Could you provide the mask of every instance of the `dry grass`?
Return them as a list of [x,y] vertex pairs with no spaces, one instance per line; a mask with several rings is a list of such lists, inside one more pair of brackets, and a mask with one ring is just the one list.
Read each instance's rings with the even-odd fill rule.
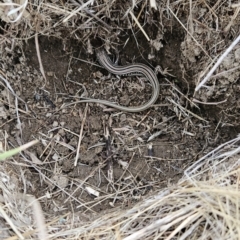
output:
[[[179,239],[237,239],[240,233],[239,204],[240,195],[239,190],[240,162],[239,151],[240,136],[220,146],[200,159],[185,171],[184,177],[176,184],[162,190],[143,200],[139,203],[126,210],[116,209],[99,217],[93,221],[82,221],[86,216],[72,213],[67,216],[58,217],[57,220],[52,216],[48,216],[48,227],[49,239],[57,239],[61,238],[72,239],[80,238],[87,239],[143,239],[171,239],[176,236]],[[7,214],[12,216],[10,220],[16,226],[20,229],[25,229],[22,236],[27,236],[34,233],[31,226],[31,212],[28,205],[25,201],[25,197],[12,192],[13,184],[8,177],[3,175],[3,167],[1,173],[2,182],[1,187],[3,193],[2,202],[2,208]],[[8,221],[6,215],[1,216]],[[38,223],[40,215],[36,215]],[[87,216],[89,218],[97,218],[93,216]],[[14,237],[10,239],[18,239]]]
[[[65,185],[52,179],[41,173],[39,166],[43,163],[29,152],[19,155],[26,163],[20,162],[14,158],[9,159],[10,165],[27,168],[18,173],[24,185],[20,186],[16,176],[4,163],[0,167],[0,222],[2,238],[7,239],[124,239],[214,239],[239,239],[240,233],[240,221],[239,217],[240,195],[239,191],[240,137],[237,138],[223,144],[204,156],[185,170],[184,175],[178,183],[160,191],[152,193],[150,197],[144,198],[137,204],[128,209],[117,208],[98,215],[87,213],[71,213],[56,217],[41,209],[40,202],[47,198],[52,198],[50,193],[36,200],[33,196],[26,196],[27,186],[31,185],[30,181],[25,179],[26,170],[30,165],[39,175],[40,181],[46,181],[58,188],[58,194],[64,193],[67,197],[66,202],[70,199],[91,212],[93,207],[100,202],[109,199],[114,206],[115,195],[124,198],[134,187],[141,188],[133,181],[116,190],[112,182],[110,168],[108,177],[110,188],[114,189],[113,193],[105,192],[99,197],[88,203],[76,198],[64,189]],[[239,65],[233,67],[229,62],[240,59],[237,53],[236,41],[223,41],[219,33],[219,24],[225,25],[224,34],[232,34],[236,38],[234,22],[238,20],[239,5],[235,4],[233,16],[220,17],[231,8],[225,1],[217,1],[211,8],[206,1],[190,0],[181,1],[163,1],[161,5],[153,1],[143,1],[141,7],[138,12],[142,13],[144,6],[150,6],[157,10],[161,20],[164,16],[178,21],[186,33],[186,37],[182,45],[183,56],[188,60],[187,67],[192,68],[196,78],[196,92],[193,100],[187,97],[171,84],[170,96],[167,100],[179,119],[187,119],[192,124],[190,117],[203,122],[207,121],[195,113],[186,106],[197,106],[196,103],[205,103],[223,89],[225,85],[217,84],[216,80],[236,79],[239,74]],[[0,4],[0,18],[5,22],[1,26],[2,35],[0,38],[1,50],[11,52],[16,44],[21,45],[21,41],[35,37],[38,59],[42,75],[46,80],[38,48],[38,35],[44,35],[62,38],[64,31],[70,38],[80,40],[86,48],[86,52],[93,53],[93,48],[90,38],[96,36],[101,38],[106,49],[117,48],[117,26],[112,26],[104,20],[116,18],[121,20],[121,30],[125,26],[132,30],[135,23],[149,41],[149,38],[138,20],[140,16],[134,15],[133,9],[140,6],[138,1],[122,4],[117,1],[41,1],[37,6],[35,1],[16,1],[18,5],[6,1]],[[45,149],[42,154],[56,144],[61,144],[65,147],[77,152],[76,159],[77,163],[79,150],[54,138],[50,139],[43,135],[41,140],[45,143]],[[8,88],[15,98],[17,118],[21,126],[17,101],[21,100],[16,94],[4,76],[1,70],[0,75],[4,87]],[[87,185],[87,189],[83,187],[88,178],[80,182],[77,189],[92,191],[98,196],[99,189],[95,186]],[[87,112],[86,106],[80,134],[76,134],[79,138],[79,149],[81,142],[82,134]],[[135,129],[115,129],[115,131],[134,132],[133,137],[137,139],[142,133],[135,134]],[[200,8],[208,12],[201,21],[197,13]],[[185,12],[186,24],[179,17],[179,11]],[[229,53],[231,49],[235,53],[229,59],[224,52]],[[157,137],[160,131],[149,137],[149,141]],[[197,64],[195,59],[203,54],[201,62]],[[96,174],[102,166],[98,166],[90,175]],[[31,165],[25,154],[29,156],[36,165]],[[194,134],[185,130],[184,134],[194,136]],[[181,96],[185,99],[187,104],[183,106]],[[7,136],[3,135],[0,142],[4,142]],[[148,114],[139,121],[139,125],[146,118]],[[153,10],[149,7],[147,10],[151,15]],[[102,165],[110,163],[108,158]],[[119,134],[122,141],[126,137]],[[203,42],[209,43],[207,49]],[[186,66],[183,66],[183,79],[185,70]],[[218,72],[212,75],[218,66]],[[220,104],[225,101],[221,101],[213,104]],[[23,194],[17,193],[20,188]],[[19,136],[18,143],[22,144]]]
[[[239,152],[240,150],[239,145],[240,137],[239,137],[220,146],[202,158],[186,170],[183,179],[177,184],[154,194],[153,196],[144,200],[130,209],[123,211],[115,211],[99,218],[90,224],[74,229],[85,239],[97,238],[106,239],[142,239],[171,239],[176,236],[179,239],[237,239],[240,233],[239,208],[239,202],[240,196],[239,189],[239,176],[240,172],[239,165]],[[58,233],[62,238],[65,235],[63,230],[62,234]]]

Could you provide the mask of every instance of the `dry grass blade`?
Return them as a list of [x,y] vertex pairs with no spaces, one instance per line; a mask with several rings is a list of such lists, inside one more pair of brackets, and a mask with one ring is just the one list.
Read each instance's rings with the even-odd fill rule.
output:
[[[99,22],[104,25],[107,29],[112,29],[112,27],[110,26],[102,20],[95,14],[94,14],[90,11],[88,9],[84,8],[84,11],[89,15],[94,18]],[[78,5],[76,6],[80,6],[80,5],[77,1],[73,0],[70,1],[74,3],[72,4]],[[83,5],[83,3],[81,0],[81,4]]]
[[208,121],[204,119],[196,114],[185,108],[176,102],[172,99],[168,98],[167,100],[173,104],[174,106],[178,107],[181,112],[182,114],[183,112],[183,115],[187,116],[189,114],[195,117],[196,118],[200,119],[199,120],[207,122]]
[[37,228],[37,232],[39,239],[44,240],[50,239],[48,237],[45,221],[41,206],[39,202],[35,197],[29,195],[27,196],[26,196],[30,205],[32,205],[33,212],[33,216],[35,219],[36,224]]
[[224,28],[224,32],[227,32],[225,33],[229,32],[230,29],[233,24],[234,21],[237,17],[240,11],[240,7],[237,7],[235,10],[234,14],[231,19],[231,20],[228,25]]
[[[4,10],[1,17],[3,21],[14,23],[19,21],[24,13],[28,3],[28,0],[22,0],[24,1],[20,1],[19,0],[20,4],[11,2],[12,1],[7,2],[7,1],[4,3],[0,3],[0,11],[2,7]],[[1,10],[0,12],[1,14]]]
[[37,55],[39,63],[40,70],[45,81],[45,86],[47,81],[44,69],[42,63],[41,55],[40,52],[38,38],[38,34],[36,34],[35,37],[35,43]]
[[63,20],[63,23],[67,22],[68,20],[83,9],[87,6],[94,3],[92,2],[95,0],[90,0],[85,3],[81,5],[83,6],[81,6],[74,11],[67,17]]
[[202,102],[196,99],[191,100],[196,103],[198,103],[208,105],[216,105],[221,104],[227,102],[227,99],[224,100],[219,102]]
[[199,91],[200,88],[204,86],[204,85],[210,78],[215,71],[222,62],[224,59],[232,50],[238,43],[240,40],[240,34],[225,51],[219,58],[215,64],[212,68],[208,73],[204,79],[196,86],[195,91],[195,92]]
[[[209,163],[211,162],[211,164],[215,162],[217,158],[222,158],[223,156],[223,161],[225,161],[228,157],[232,157],[232,155],[237,154],[240,150],[240,148],[233,148],[233,153],[231,150],[229,151],[224,152],[224,155],[220,154],[225,148],[228,148],[228,146],[235,146],[236,143],[240,141],[240,134],[238,137],[227,142],[218,146],[218,147],[211,151],[207,154],[201,158],[193,164],[185,171],[185,175],[188,179],[190,182],[192,178],[192,176],[196,177],[200,174],[198,173],[202,173],[201,168],[203,168],[207,161],[208,164],[206,165],[210,167]],[[220,164],[219,160],[215,165]]]
[[[137,21],[139,19],[142,13],[142,12],[144,9],[146,5],[148,0],[145,0],[144,4],[143,4],[139,13],[137,17]],[[133,25],[134,28],[136,24],[136,21]]]
[[203,47],[191,33],[191,32],[188,31],[188,30],[176,15],[172,10],[172,9],[168,7],[168,9],[171,13],[177,20],[181,25],[187,33],[194,41],[197,45],[198,46],[200,47],[205,54],[209,59],[212,59],[210,55],[208,53]]
[[18,104],[18,100],[22,101],[25,105],[27,110],[27,105],[24,100],[23,100],[18,96],[17,95],[13,89],[10,84],[7,80],[8,79],[4,78],[0,73],[0,79],[4,81],[4,82],[7,87],[15,97],[15,106],[17,119],[19,127],[21,133],[22,135],[22,129],[20,117],[19,112]]
[[11,220],[8,216],[7,214],[2,207],[1,205],[0,208],[0,212],[2,216],[11,227],[14,232],[16,233],[20,240],[21,238],[21,240],[25,239],[23,236],[17,229]]
[[20,152],[25,150],[35,144],[38,143],[38,140],[34,140],[30,142],[19,147],[8,151],[3,153],[0,153],[0,160],[3,160],[12,156]]
[[[158,229],[162,232],[166,232],[164,231],[171,227],[170,226],[175,224],[186,219],[191,219],[197,217],[195,216],[199,216],[199,213],[195,213],[195,211],[188,213],[188,212],[190,209],[185,212],[185,210],[181,210],[176,213],[177,214],[172,214],[156,221],[144,228],[140,230],[125,238],[123,239],[126,240],[136,240],[146,236],[151,232],[156,231],[154,230]],[[175,235],[182,227],[181,225],[186,223],[184,222],[179,226],[180,227],[176,229],[166,239],[170,239],[175,236]],[[192,210],[197,206],[192,205],[191,207],[192,209],[190,210]]]
[[131,16],[138,26],[139,28],[142,32],[148,41],[150,41],[150,39],[145,31],[142,27],[139,22],[135,16],[130,9],[129,12]]
[[83,129],[85,124],[87,113],[88,108],[88,104],[86,104],[85,110],[84,110],[82,122],[79,135],[79,139],[77,148],[77,152],[74,164],[74,166],[77,166],[78,158],[79,160],[80,149],[81,143],[83,136],[82,137],[83,133]]

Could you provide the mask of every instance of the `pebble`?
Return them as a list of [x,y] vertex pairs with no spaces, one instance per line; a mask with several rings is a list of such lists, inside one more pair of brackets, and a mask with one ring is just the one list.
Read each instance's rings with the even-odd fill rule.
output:
[[53,127],[57,127],[58,126],[58,122],[56,121],[53,122]]
[[126,121],[126,114],[122,114],[120,117],[120,121],[122,122]]

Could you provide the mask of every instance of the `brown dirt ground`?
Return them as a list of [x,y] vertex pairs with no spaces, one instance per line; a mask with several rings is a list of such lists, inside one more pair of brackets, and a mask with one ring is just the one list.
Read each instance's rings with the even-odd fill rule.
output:
[[[71,40],[67,35],[61,39],[54,37],[39,37],[39,43],[42,61],[47,80],[46,84],[40,72],[34,39],[30,39],[22,45],[18,45],[12,52],[4,53],[5,62],[1,61],[6,76],[15,75],[15,80],[10,82],[14,90],[28,105],[29,111],[24,113],[25,105],[20,102],[22,129],[22,144],[34,139],[39,139],[40,143],[30,149],[40,162],[35,162],[27,153],[20,155],[17,161],[4,163],[11,171],[13,176],[17,176],[16,186],[25,186],[23,191],[39,198],[48,193],[50,197],[40,201],[45,212],[58,214],[70,211],[93,212],[100,212],[114,206],[128,207],[152,192],[175,183],[182,175],[185,169],[197,159],[218,145],[236,136],[239,130],[238,122],[240,117],[236,113],[236,109],[229,110],[226,106],[236,100],[239,89],[239,80],[232,84],[233,93],[230,100],[226,103],[221,105],[199,105],[198,108],[191,106],[183,95],[179,91],[189,98],[193,95],[195,84],[195,71],[187,67],[187,60],[183,59],[181,45],[185,37],[185,33],[177,22],[166,23],[166,29],[160,42],[164,45],[158,52],[154,52],[152,48],[143,35],[136,29],[135,38],[129,30],[119,39],[120,64],[131,62],[141,62],[153,67],[160,65],[162,69],[168,69],[171,75],[158,74],[161,90],[159,98],[154,107],[143,112],[134,114],[117,111],[108,111],[106,107],[90,103],[87,108],[85,103],[75,104],[68,106],[64,106],[78,100],[83,93],[91,97],[116,101],[124,105],[140,105],[150,97],[151,87],[145,79],[134,77],[118,77],[109,75],[107,71],[97,66],[96,54],[87,54],[86,46],[75,40]],[[20,134],[17,128],[16,115],[14,109],[8,103],[14,104],[13,98],[9,100],[5,87],[1,86],[2,107],[6,115],[2,118],[1,131],[8,133],[8,143],[14,146],[19,145]],[[85,108],[87,109],[79,157],[77,166],[73,167]],[[150,38],[155,39],[158,32],[157,27],[153,25],[145,27]],[[199,117],[184,113],[168,100],[174,100]],[[88,192],[85,187],[90,187],[101,194],[98,198]],[[93,38],[91,41],[96,47],[101,45],[101,41]],[[149,157],[148,145],[152,143],[153,155]],[[226,124],[219,127],[219,119],[225,119]],[[219,101],[225,98],[224,94],[213,99]],[[106,131],[109,131],[110,141],[105,140]],[[182,64],[187,70],[183,79]],[[113,171],[112,180],[108,175],[112,167]],[[148,60],[149,53],[155,56],[152,60]],[[123,164],[129,164],[128,168],[124,168]],[[195,60],[201,61],[201,56]],[[126,42],[125,48],[121,46]],[[151,136],[152,140],[148,141]]]

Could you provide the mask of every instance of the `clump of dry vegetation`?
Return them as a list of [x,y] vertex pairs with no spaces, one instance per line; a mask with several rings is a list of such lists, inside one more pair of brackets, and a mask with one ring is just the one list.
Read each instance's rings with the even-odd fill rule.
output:
[[[41,142],[34,150],[28,149],[0,164],[0,231],[2,239],[175,239],[237,239],[240,233],[239,204],[239,141],[238,131],[239,113],[239,90],[240,58],[238,29],[240,4],[235,1],[207,1],[191,0],[169,1],[128,1],[76,0],[60,1],[2,0],[0,4],[0,41],[1,45],[0,76],[1,81],[0,120],[0,152],[17,147],[36,138]],[[68,84],[73,83],[72,62],[76,60],[94,65],[92,61],[78,58],[72,54],[70,43],[82,45],[81,53],[93,56],[95,48],[102,46],[109,52],[124,49],[132,37],[137,50],[143,57],[144,45],[148,46],[147,61],[163,59],[163,67],[156,67],[156,72],[165,77],[161,86],[162,102],[156,103],[153,110],[143,114],[129,115],[118,113],[111,114],[112,109],[104,109],[101,113],[88,103],[82,111],[75,108],[81,96],[89,94],[87,89],[91,84],[79,83],[82,92],[69,91],[73,96],[67,98],[66,93],[55,90],[59,87],[53,84],[56,96],[56,105],[51,98],[49,78],[58,78],[53,72],[44,70],[49,63],[43,59],[41,36],[60,40],[66,55],[71,55],[63,90],[68,90]],[[89,92],[95,96],[107,95],[111,86],[122,93],[122,97],[112,99],[128,102],[125,95],[142,95],[142,89],[149,89],[143,79],[125,86],[118,78],[113,84],[111,78],[97,71],[91,74],[99,89]],[[34,69],[26,59],[27,46],[33,38],[35,43],[30,55],[36,55],[38,68]],[[34,95],[36,103],[23,96],[34,86],[38,90]],[[156,149],[164,154],[160,157],[152,155],[151,148]],[[72,128],[65,125],[66,118],[71,121],[76,121]],[[181,174],[176,181],[170,181],[170,176]],[[91,134],[91,145],[83,138]],[[148,149],[149,154],[142,157],[143,148]],[[105,80],[107,85],[101,89],[100,80]],[[125,88],[131,88],[130,93],[125,94]],[[78,72],[84,76],[84,72],[79,67]],[[51,126],[46,128],[46,119]],[[28,128],[36,123],[37,128]],[[41,107],[41,101],[48,106]],[[142,101],[144,97],[134,101]],[[104,148],[107,155],[102,154]],[[71,172],[75,167],[76,173]]]

